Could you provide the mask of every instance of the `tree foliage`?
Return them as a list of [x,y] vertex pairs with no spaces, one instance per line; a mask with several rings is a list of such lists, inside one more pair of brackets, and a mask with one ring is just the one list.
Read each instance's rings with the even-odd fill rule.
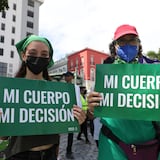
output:
[[8,2],[8,0],[0,0],[0,12],[2,12],[9,9]]
[[156,59],[160,60],[160,48],[159,51],[157,53],[154,51],[149,51],[147,52],[147,56],[152,59]]

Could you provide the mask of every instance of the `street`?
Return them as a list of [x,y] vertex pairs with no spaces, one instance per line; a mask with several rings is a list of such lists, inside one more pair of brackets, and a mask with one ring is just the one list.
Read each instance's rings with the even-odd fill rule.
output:
[[[90,142],[90,144],[86,144],[85,141],[84,135],[82,134],[81,136],[82,140],[77,140],[77,137],[78,133],[74,133],[74,137],[72,149],[74,157],[75,160],[97,160],[98,150],[95,142],[89,131],[88,132],[88,138]],[[68,134],[61,134],[59,150],[59,155],[58,160],[70,160],[66,158],[66,150]],[[3,160],[3,155],[0,155],[1,156],[0,160]],[[5,146],[5,143],[4,144]]]
[[[96,144],[91,135],[89,131],[88,133],[89,141],[91,142],[90,144],[86,144],[85,141],[85,139],[82,133],[82,136],[81,136],[83,140],[77,140],[77,133],[74,133],[74,139],[72,149],[74,157],[75,160],[97,160],[98,150],[96,146]],[[59,153],[59,159],[57,160],[70,160],[66,158],[65,154],[66,154],[67,138],[68,135],[66,134],[61,134],[60,144]]]

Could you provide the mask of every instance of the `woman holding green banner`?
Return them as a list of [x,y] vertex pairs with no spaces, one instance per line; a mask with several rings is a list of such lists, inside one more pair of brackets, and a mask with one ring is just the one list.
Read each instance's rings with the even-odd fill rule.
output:
[[[48,74],[47,68],[54,64],[52,58],[53,54],[53,50],[50,42],[45,38],[34,35],[30,35],[16,44],[16,47],[18,51],[20,57],[22,61],[22,64],[16,76],[17,77],[18,77],[35,80],[46,80],[50,81],[50,78]],[[2,139],[9,138],[9,144],[6,150],[6,159],[9,160],[57,160],[58,149],[59,143],[59,135],[57,134],[54,134],[50,135],[44,135],[24,136],[2,137],[0,138]],[[79,124],[83,123],[86,117],[84,113],[79,106],[74,106],[73,109],[73,113],[75,117],[78,120]]]
[[[149,121],[129,120],[112,118],[102,117],[101,120],[103,126],[102,127],[99,142],[99,153],[98,160],[152,160],[160,160],[159,151],[158,149],[159,145],[158,141],[155,137],[157,132],[156,131],[157,125]],[[113,41],[110,45],[110,51],[112,56],[114,60],[113,64],[124,64],[131,63],[129,64],[148,63],[158,62],[150,60],[142,55],[142,49],[138,33],[135,27],[130,25],[122,25],[117,28],[115,32]],[[88,104],[91,111],[94,111],[94,107],[99,106],[102,99],[101,94],[97,92],[93,92],[88,95]],[[141,144],[141,149],[139,149],[139,145],[136,144]]]

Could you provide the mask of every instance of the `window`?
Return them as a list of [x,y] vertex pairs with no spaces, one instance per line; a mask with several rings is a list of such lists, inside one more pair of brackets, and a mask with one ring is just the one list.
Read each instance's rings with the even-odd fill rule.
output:
[[72,59],[70,64],[71,68],[73,68],[73,63]]
[[85,65],[84,64],[84,57],[81,57],[81,66]]
[[1,23],[1,30],[5,30],[5,24],[3,23]]
[[11,45],[15,45],[15,40],[13,39],[11,39]]
[[11,74],[13,71],[13,64],[9,64],[8,69]]
[[34,12],[28,10],[27,12],[27,16],[32,17],[34,17]]
[[62,71],[61,67],[59,70],[60,74]]
[[90,59],[90,64],[93,65],[94,65],[94,57],[92,55]]
[[34,7],[34,1],[32,0],[28,0],[28,6]]
[[101,64],[105,63],[104,62],[104,59],[102,57],[101,59]]
[[13,10],[16,10],[16,5],[17,4],[13,3]]
[[33,28],[33,23],[28,21],[27,22],[27,27],[32,28]]
[[91,68],[90,71],[90,80],[93,81],[95,80],[95,69]]
[[27,32],[26,35],[27,36],[32,35],[34,33]]
[[14,14],[12,17],[12,21],[15,22],[16,20],[16,16]]
[[76,58],[76,67],[78,67],[78,58]]
[[12,68],[13,66],[13,64],[9,64],[9,68]]
[[4,63],[0,62],[0,76],[7,76],[7,63]]
[[14,58],[14,51],[11,51],[10,56],[12,58]]
[[3,48],[0,48],[0,56],[3,56]]
[[6,18],[6,12],[4,11],[2,11],[2,18]]
[[0,38],[0,42],[3,43],[4,43],[4,36],[1,35]]
[[81,76],[83,81],[84,79],[84,70],[82,68],[80,71],[80,78]]
[[15,33],[15,27],[12,27],[12,33]]

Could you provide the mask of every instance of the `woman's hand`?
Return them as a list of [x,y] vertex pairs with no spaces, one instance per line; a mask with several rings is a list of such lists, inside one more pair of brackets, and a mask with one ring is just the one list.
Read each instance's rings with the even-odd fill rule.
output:
[[86,117],[86,115],[84,111],[79,107],[75,105],[73,107],[73,112],[74,116],[78,121],[80,125],[85,121]]
[[94,108],[95,106],[99,106],[100,104],[100,100],[101,102],[102,98],[99,92],[93,92],[89,93],[89,94],[87,98],[88,102],[88,107],[90,112],[94,112]]

